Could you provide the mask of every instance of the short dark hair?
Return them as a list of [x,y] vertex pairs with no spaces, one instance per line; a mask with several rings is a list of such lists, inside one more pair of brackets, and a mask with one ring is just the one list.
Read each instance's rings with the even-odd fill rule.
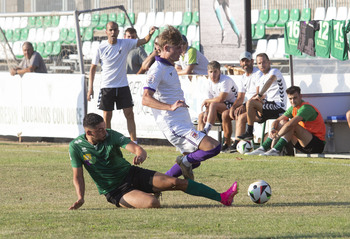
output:
[[256,57],[256,58],[259,57],[264,57],[269,61],[270,60],[267,54],[265,53],[259,53]]
[[97,125],[104,121],[103,117],[95,113],[90,113],[86,115],[83,120],[83,127],[86,128],[96,128]]
[[124,35],[127,31],[129,34],[137,34],[136,30],[137,29],[133,28],[130,27],[126,29],[124,33]]
[[301,90],[300,87],[296,86],[292,86],[286,89],[286,93],[289,95],[291,95],[297,92],[299,94],[301,94]]
[[207,66],[208,71],[210,69],[219,69],[220,71],[221,66],[219,62],[215,61],[213,61],[209,62],[209,64]]
[[32,49],[34,49],[32,43],[28,41],[27,41],[23,43],[22,47],[25,46],[27,46],[31,48]]

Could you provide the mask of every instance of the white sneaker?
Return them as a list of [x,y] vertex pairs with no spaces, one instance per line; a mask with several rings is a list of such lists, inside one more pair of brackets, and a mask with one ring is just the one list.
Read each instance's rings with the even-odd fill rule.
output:
[[266,153],[266,152],[263,147],[260,147],[255,150],[251,152],[243,154],[246,155],[261,155],[265,153]]
[[265,153],[261,155],[264,156],[280,156],[281,154],[282,153],[274,148],[271,149]]

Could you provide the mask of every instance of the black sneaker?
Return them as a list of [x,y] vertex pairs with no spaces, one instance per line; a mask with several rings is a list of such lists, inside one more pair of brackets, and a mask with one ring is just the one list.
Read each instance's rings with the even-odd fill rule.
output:
[[236,147],[233,146],[235,145],[231,145],[229,149],[229,153],[236,153],[237,151]]
[[224,153],[229,153],[230,151],[230,146],[227,145],[229,144],[223,144],[222,149],[221,147],[221,152]]
[[248,134],[250,133],[246,132],[242,135],[237,137],[239,138],[239,139],[247,141],[248,140],[252,140],[253,138],[253,134]]

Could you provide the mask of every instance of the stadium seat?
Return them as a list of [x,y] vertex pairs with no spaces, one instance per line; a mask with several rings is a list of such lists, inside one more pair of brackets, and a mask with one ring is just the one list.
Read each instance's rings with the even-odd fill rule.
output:
[[136,22],[135,25],[140,27],[141,28],[146,22],[146,18],[147,16],[145,12],[139,12],[137,16]]
[[67,28],[63,28],[61,29],[60,30],[59,41],[61,42],[65,42],[67,38],[68,34],[68,30]]
[[49,41],[50,42],[46,42],[45,47],[45,48],[44,52],[43,57],[46,58],[52,54],[53,48],[53,42]]
[[284,27],[285,23],[289,21],[289,9],[282,9],[280,13],[280,16],[278,22],[275,24],[279,27]]
[[300,20],[301,21],[310,21],[311,19],[311,9],[309,8],[306,8],[302,9]]
[[194,12],[193,13],[191,25],[192,24],[198,25],[199,23],[199,11],[196,11]]
[[282,36],[282,38],[278,38],[277,41],[277,50],[275,54],[274,53],[274,58],[279,58],[277,59],[286,58],[285,50],[285,46],[284,39]]
[[192,43],[192,47],[193,47],[199,51],[200,51],[200,42],[199,41],[195,41]]
[[47,27],[51,27],[52,23],[52,17],[50,16],[45,16],[43,22],[43,26],[47,28]]
[[22,28],[22,29],[27,27],[28,25],[28,17],[21,17],[20,22],[20,27],[18,28]]
[[159,34],[161,30],[161,28],[156,30],[155,31],[152,36],[151,39],[152,40],[154,41],[155,39]]
[[60,29],[56,27],[54,27],[52,28],[51,41],[55,42],[58,41],[59,41],[60,35]]
[[171,25],[177,26],[181,25],[183,21],[183,13],[180,11],[178,11],[174,13],[173,24]]
[[70,16],[67,16],[66,28],[74,28],[76,27],[75,22],[75,17],[72,15],[68,15]]
[[334,21],[337,17],[337,8],[335,7],[328,7],[326,13],[325,19],[323,20],[330,21],[328,20],[333,20],[334,18]]
[[94,28],[96,28],[98,26],[100,17],[99,14],[95,13],[92,15],[91,24],[90,26]]
[[100,18],[98,26],[96,27],[98,30],[102,30],[106,28],[106,24],[108,23],[108,14],[106,13],[102,13],[100,16]]
[[[135,13],[128,13],[128,16],[130,20],[132,25],[136,24],[135,23]],[[125,24],[130,24],[126,18],[125,20]]]
[[187,25],[180,25],[178,30],[179,30],[182,35],[187,35],[187,31],[188,27]]
[[60,22],[60,16],[56,15],[52,17],[52,22],[51,26],[54,27],[58,27]]
[[251,12],[251,24],[256,24],[258,22],[259,18],[259,10],[257,9],[252,9]]
[[93,41],[91,44],[91,50],[90,51],[91,57],[94,56],[94,55],[98,48],[100,44],[100,42],[98,41]]
[[22,28],[21,31],[21,36],[20,41],[26,41],[28,39],[29,29],[27,28]]
[[13,30],[11,29],[7,29],[5,33],[5,38],[6,36],[7,41],[12,42],[13,40]]
[[155,25],[156,13],[157,12],[148,12],[147,15],[147,17],[145,25],[149,26],[153,26]]
[[143,25],[141,28],[140,32],[138,34],[139,38],[141,39],[147,36],[149,32],[150,26],[148,25]]
[[91,57],[89,56],[91,56],[90,52],[91,48],[91,41],[87,41],[83,42],[82,48],[83,58],[86,59],[91,59]]
[[182,25],[183,25],[187,26],[191,24],[192,20],[192,12],[186,12],[183,14],[183,18]]
[[109,13],[108,16],[108,23],[110,21],[117,22],[117,14],[113,12],[114,13]]
[[252,38],[253,38],[255,34],[256,24],[251,24],[251,34]]
[[267,43],[266,49],[265,53],[271,58],[273,58],[277,51],[278,46],[278,42],[277,39],[269,39]]
[[20,28],[21,18],[19,17],[13,17],[12,26],[11,24],[11,29],[13,29]]
[[3,28],[4,30],[11,29],[12,29],[13,17],[6,17],[5,20],[5,24]]
[[154,42],[152,41],[150,41],[144,45],[144,48],[146,52],[148,55],[152,53],[154,48]]
[[61,16],[60,19],[58,27],[60,29],[67,28],[67,26],[68,16]]
[[6,18],[4,17],[0,17],[0,27],[3,29],[5,29],[5,24]]
[[52,56],[56,56],[60,54],[61,52],[61,43],[60,41],[56,41],[53,45],[53,49],[51,53]]
[[83,41],[92,41],[93,37],[93,28],[89,27],[88,26],[85,30],[84,37],[83,36]]
[[82,27],[89,27],[91,24],[91,14],[89,13],[84,13],[84,15],[83,13],[81,18],[80,16],[81,16],[80,14],[79,16],[79,26]]
[[29,31],[27,41],[32,42],[32,43],[35,42],[36,36],[36,30],[38,29],[34,28],[30,28]]
[[325,18],[325,8],[323,7],[318,7],[315,9],[314,18],[313,20],[318,20],[323,21]]
[[347,20],[348,12],[348,8],[346,7],[339,7],[337,10],[337,15],[336,20]]
[[290,10],[290,20],[295,21],[299,21],[300,17],[300,13],[299,9],[294,8]]
[[172,12],[166,12],[165,14],[163,26],[164,24],[164,26],[169,25],[173,25],[174,17],[174,13]]
[[274,27],[276,24],[279,18],[279,10],[277,9],[272,9],[274,10],[270,10],[270,14],[268,22],[266,24],[267,27]]
[[267,9],[264,9],[260,10],[259,14],[259,18],[258,23],[261,24],[266,24],[269,18],[269,10]]
[[37,27],[36,26],[36,17],[35,16],[31,16],[29,17],[28,18],[28,26],[26,27],[31,28]]
[[44,36],[43,41],[46,42],[51,41],[52,31],[53,28],[49,27],[45,29],[44,32]]
[[255,35],[254,33],[253,39],[261,39],[265,37],[265,24],[262,24],[258,23],[257,25],[256,23]]
[[164,25],[165,15],[165,13],[163,12],[157,12],[156,15],[155,22],[154,26],[160,27]]
[[35,42],[42,42],[44,38],[44,28],[37,28],[35,39]]
[[196,37],[197,25],[189,25],[187,29],[187,32],[186,36],[189,44],[190,46],[192,42],[196,40],[197,40]]
[[22,48],[23,42],[21,41],[17,41],[13,43],[12,50],[14,54],[17,58],[22,58],[23,56],[23,52]]
[[126,13],[122,12],[118,14],[117,17],[116,21],[118,25],[118,26],[123,27],[125,24],[125,14]]
[[66,37],[65,43],[69,44],[71,43],[75,43],[76,39],[76,32],[75,28],[70,28],[68,32],[67,39]]
[[260,53],[264,53],[266,52],[267,44],[267,40],[265,39],[259,39],[257,43],[257,46],[255,52],[253,54],[253,58],[256,59],[256,56]]
[[34,52],[35,50],[36,52],[37,47],[37,43],[33,42],[32,43]]
[[13,32],[13,39],[12,37],[13,42],[20,41],[21,35],[21,29],[20,28],[16,28]]
[[45,50],[45,43],[43,42],[38,42],[37,44],[36,51],[41,55],[43,55]]
[[44,17],[43,16],[39,16],[36,18],[36,22],[35,26],[36,28],[40,28],[43,27],[44,21]]

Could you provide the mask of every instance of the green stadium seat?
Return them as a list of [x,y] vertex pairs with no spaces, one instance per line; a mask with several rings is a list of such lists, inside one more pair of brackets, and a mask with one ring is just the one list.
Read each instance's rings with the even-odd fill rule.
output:
[[279,27],[284,27],[285,23],[289,21],[289,9],[282,9],[280,13],[279,21],[278,21],[276,25]]
[[13,32],[13,40],[12,38],[13,42],[20,41],[21,37],[21,29],[20,28],[16,28]]
[[187,30],[188,26],[186,25],[180,25],[178,30],[179,30],[181,34],[186,35],[187,35]]
[[[135,13],[128,13],[129,18],[132,24],[134,25],[135,23]],[[127,20],[126,19],[126,24],[129,24]]]
[[300,13],[299,9],[293,8],[295,9],[291,9],[290,14],[290,20],[295,21],[299,21],[300,17]]
[[58,27],[60,22],[60,16],[53,16],[52,19],[52,27]]
[[45,58],[46,58],[52,54],[53,48],[53,42],[49,41],[50,42],[46,42],[44,51],[43,56]]
[[270,14],[268,22],[266,24],[267,27],[275,27],[276,24],[279,18],[279,10],[277,9],[272,9],[274,10],[270,10]]
[[256,24],[251,24],[251,34],[252,38],[253,38],[255,34]]
[[89,27],[85,29],[84,38],[83,36],[83,41],[92,41],[93,37],[93,28]]
[[43,42],[39,42],[38,44],[37,42],[36,50],[39,54],[43,56],[45,51],[45,43]]
[[38,16],[36,19],[36,23],[35,27],[38,28],[42,28],[43,26],[44,21],[44,17],[42,16]]
[[36,42],[32,42],[33,50],[36,51],[37,47],[37,43]]
[[193,13],[192,22],[191,24],[198,25],[199,23],[199,13],[200,12],[196,11]]
[[97,15],[96,13],[92,15],[91,23],[91,27],[92,27],[94,28],[98,26],[100,17],[98,13]]
[[8,42],[12,42],[13,38],[13,30],[11,29],[7,29],[9,30],[6,30],[5,36]]
[[25,28],[21,29],[21,36],[20,41],[26,41],[28,39],[29,29],[28,28]]
[[56,41],[53,46],[53,49],[51,53],[52,56],[56,56],[60,54],[61,50],[61,42],[57,41]]
[[98,26],[96,27],[98,30],[102,30],[105,29],[106,25],[108,22],[108,14],[104,13],[102,14],[101,14]]
[[67,38],[68,34],[68,32],[69,32],[67,28],[62,28],[60,31],[59,41],[61,42],[65,42]]
[[76,43],[76,32],[75,28],[70,28],[68,34],[67,39],[66,37],[65,43],[69,44],[72,43]]
[[191,24],[192,20],[192,12],[185,12],[183,16],[183,18],[182,25],[187,26]]
[[47,28],[47,27],[51,27],[52,23],[52,17],[50,16],[45,16],[43,22],[43,26]]
[[31,16],[29,17],[28,18],[28,22],[27,27],[30,28],[35,28],[36,26],[36,17],[35,16]]
[[268,22],[269,18],[269,10],[265,9],[261,9],[263,10],[260,10],[258,23],[261,24],[266,24]]
[[155,30],[155,31],[152,36],[151,39],[153,42],[155,39],[159,34],[161,30],[159,29]]
[[254,33],[253,39],[261,39],[265,37],[265,24],[258,23],[257,25],[256,23],[255,35]]
[[306,8],[302,9],[300,20],[301,21],[310,21],[311,19],[311,9],[309,8]]
[[126,13],[122,12],[118,14],[117,17],[116,21],[119,26],[124,26],[125,24],[125,14]]
[[117,21],[117,14],[115,13],[109,13],[108,16],[108,21],[118,22]]
[[144,48],[146,52],[148,55],[153,52],[154,46],[154,42],[150,40],[149,42],[144,45]]

